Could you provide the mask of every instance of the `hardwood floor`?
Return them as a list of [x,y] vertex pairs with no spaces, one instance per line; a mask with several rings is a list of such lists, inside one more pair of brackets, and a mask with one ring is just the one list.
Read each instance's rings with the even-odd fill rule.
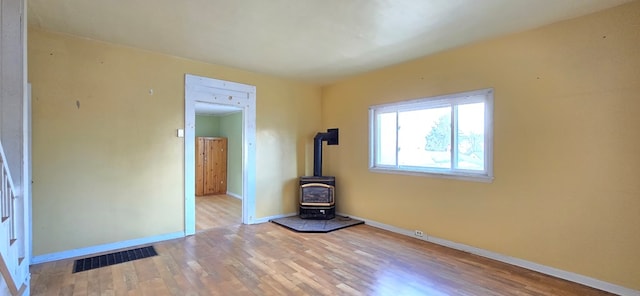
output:
[[325,234],[311,233],[297,233],[272,223],[254,225],[238,225],[212,228],[189,237],[154,244],[159,256],[72,274],[73,260],[65,260],[32,266],[31,295],[395,295],[612,295],[607,293],[531,271],[364,225],[360,225]]
[[223,227],[241,224],[242,220],[241,212],[242,204],[242,200],[226,195],[209,195],[207,196],[196,196],[196,231],[200,231],[210,229],[216,227]]

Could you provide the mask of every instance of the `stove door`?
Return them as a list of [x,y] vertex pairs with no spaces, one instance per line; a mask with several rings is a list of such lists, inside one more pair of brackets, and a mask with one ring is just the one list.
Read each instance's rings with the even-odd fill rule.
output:
[[334,186],[320,183],[309,183],[300,186],[300,205],[305,206],[332,206],[334,203],[334,192],[335,188]]

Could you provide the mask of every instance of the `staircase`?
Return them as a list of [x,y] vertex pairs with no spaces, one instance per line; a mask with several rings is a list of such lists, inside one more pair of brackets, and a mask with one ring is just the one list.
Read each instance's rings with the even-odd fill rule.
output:
[[22,296],[30,293],[29,284],[30,280],[29,267],[30,260],[27,252],[30,248],[30,242],[27,235],[30,226],[29,207],[26,202],[30,202],[30,162],[28,141],[30,137],[28,132],[30,116],[27,78],[26,55],[26,0],[0,0],[0,295]]
[[14,296],[23,295],[27,287],[29,272],[28,267],[25,261],[25,224],[24,222],[25,204],[24,200],[16,189],[6,162],[6,156],[0,142],[0,215],[0,295],[9,295]]

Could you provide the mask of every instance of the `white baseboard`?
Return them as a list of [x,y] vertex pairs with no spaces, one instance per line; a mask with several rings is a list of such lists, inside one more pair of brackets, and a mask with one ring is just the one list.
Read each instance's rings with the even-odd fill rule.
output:
[[558,269],[533,262],[504,255],[475,247],[427,235],[420,237],[415,236],[413,231],[400,228],[371,220],[342,213],[337,213],[342,216],[348,216],[352,218],[362,220],[369,225],[378,228],[419,239],[443,246],[462,251],[531,270],[580,284],[623,296],[636,296],[640,295],[640,291],[628,288],[593,278],[575,273]]
[[36,264],[60,260],[106,252],[126,248],[158,242],[183,237],[185,236],[184,232],[177,232],[156,236],[135,239],[113,243],[106,244],[82,248],[47,254],[35,256],[31,259],[31,264]]
[[242,200],[242,196],[238,195],[240,194],[233,193],[229,191],[228,192],[227,190],[226,195]]
[[293,216],[297,215],[297,213],[289,213],[287,214],[283,214],[266,217],[254,219],[253,221],[254,223],[252,224],[257,224],[269,222],[270,220],[275,219],[286,217]]

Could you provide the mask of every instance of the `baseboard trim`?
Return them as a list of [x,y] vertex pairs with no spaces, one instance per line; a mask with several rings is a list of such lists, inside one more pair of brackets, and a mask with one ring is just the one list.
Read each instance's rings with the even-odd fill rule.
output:
[[289,213],[287,214],[283,214],[271,216],[267,217],[259,218],[253,220],[254,224],[257,224],[269,222],[270,220],[275,219],[286,217],[294,216],[298,214],[296,213]]
[[226,195],[242,200],[242,196],[238,194],[227,191],[226,194]]
[[70,250],[65,251],[34,256],[31,260],[31,264],[36,264],[84,256],[126,248],[169,240],[183,237],[185,236],[184,232],[176,232],[155,236],[135,239],[118,242]]
[[346,216],[365,221],[365,224],[392,232],[404,235],[454,249],[513,265],[545,274],[573,282],[605,291],[623,296],[636,296],[640,295],[640,290],[635,290],[586,276],[525,260],[508,256],[490,251],[436,237],[427,235],[420,237],[415,236],[413,231],[400,228],[368,219],[342,213],[338,213],[339,215]]

